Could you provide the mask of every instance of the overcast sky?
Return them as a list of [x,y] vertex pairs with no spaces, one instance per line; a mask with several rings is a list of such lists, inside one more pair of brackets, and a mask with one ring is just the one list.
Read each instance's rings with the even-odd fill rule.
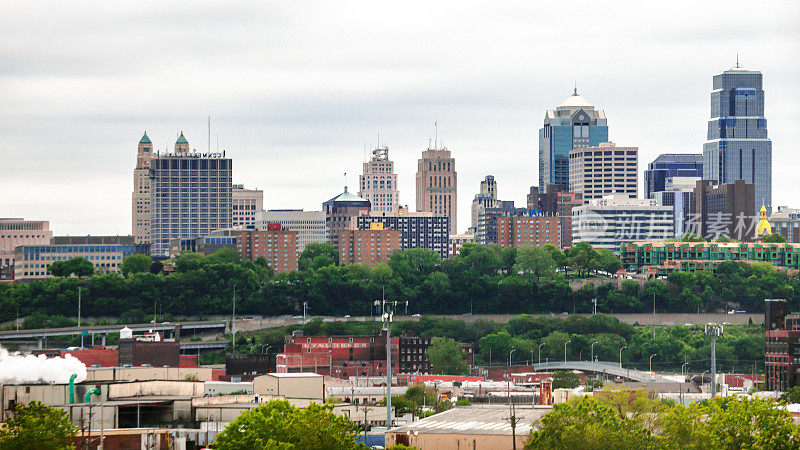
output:
[[546,112],[569,96],[576,81],[579,93],[607,113],[611,141],[640,148],[640,174],[650,160],[665,152],[701,153],[707,127],[712,76],[735,64],[737,51],[743,66],[763,71],[768,127],[773,143],[773,204],[800,207],[798,127],[800,88],[800,1],[676,1],[655,3],[640,1],[548,2],[341,2],[265,1],[250,2],[80,2],[8,1],[0,5],[0,216],[49,220],[55,234],[130,234],[131,194],[137,142],[145,129],[157,150],[172,149],[177,131],[183,130],[192,148],[207,149],[207,116],[212,116],[212,148],[218,143],[234,161],[234,182],[264,189],[265,208],[320,209],[321,203],[342,191],[345,171],[355,192],[365,146],[375,146],[378,132],[389,147],[399,178],[400,202],[413,207],[416,161],[439,123],[439,137],[455,156],[459,185],[459,232],[469,227],[469,206],[485,174],[496,176],[500,198],[524,204],[529,186],[538,184],[538,132]]

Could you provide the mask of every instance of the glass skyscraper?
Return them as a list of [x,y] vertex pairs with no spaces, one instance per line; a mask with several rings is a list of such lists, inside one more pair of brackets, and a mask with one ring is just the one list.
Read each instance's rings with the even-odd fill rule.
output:
[[574,148],[596,147],[602,142],[608,142],[608,127],[604,110],[598,110],[587,100],[578,94],[576,88],[574,93],[555,109],[547,111],[543,126],[539,131],[539,186],[544,192],[550,184],[558,184],[566,190],[569,184],[569,152]]
[[762,202],[766,205],[767,211],[771,211],[771,195],[772,151],[771,142],[767,134],[767,125],[764,113],[764,92],[762,88],[762,73],[739,67],[737,62],[737,66],[713,77],[713,89],[711,95],[711,118],[708,123],[708,139],[703,148],[703,180],[713,180],[718,184],[734,183],[738,179],[755,185],[755,210],[759,210]]
[[692,177],[703,178],[703,155],[699,154],[661,154],[649,164],[647,169],[644,173],[644,198],[656,198],[652,195],[657,192],[661,192],[666,190],[666,179],[673,177]]

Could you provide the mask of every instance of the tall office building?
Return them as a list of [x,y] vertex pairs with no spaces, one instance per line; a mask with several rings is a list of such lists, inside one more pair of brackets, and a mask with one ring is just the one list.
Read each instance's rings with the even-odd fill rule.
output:
[[713,89],[711,93],[711,118],[708,123],[708,139],[703,148],[703,180],[714,180],[716,184],[729,184],[739,180],[755,185],[754,211],[759,210],[763,202],[771,213],[772,171],[772,145],[767,133],[767,123],[764,113],[764,92],[762,88],[762,75],[760,71],[754,71],[739,67],[738,62],[736,66],[713,77]]
[[614,143],[604,142],[595,147],[587,148],[576,148],[570,151],[569,158],[569,189],[575,192],[582,193],[584,202],[588,204],[591,199],[602,199],[605,195],[618,194],[625,194],[632,198],[637,198],[638,147],[617,147]]
[[346,185],[344,192],[327,201],[322,204],[322,209],[325,214],[325,231],[326,241],[339,249],[339,240],[342,231],[350,230],[354,229],[354,218],[363,212],[370,212],[371,206],[369,201],[353,194],[349,193]]
[[210,234],[213,231],[231,227],[232,187],[232,160],[225,157],[225,152],[203,154],[191,152],[187,141],[182,132],[175,144],[173,153],[156,154],[151,161],[150,176],[151,198],[151,256],[156,257],[169,257],[170,239],[189,239]]
[[548,110],[545,117],[544,125],[539,131],[539,186],[546,190],[548,185],[557,184],[566,189],[569,183],[569,152],[574,148],[594,147],[608,140],[608,127],[604,110],[598,110],[587,100],[578,94],[576,88],[574,94],[553,110]]
[[326,216],[324,211],[303,211],[302,209],[294,210],[287,209],[285,210],[274,210],[260,211],[257,215],[255,228],[261,230],[267,229],[268,225],[273,224],[280,224],[283,230],[298,231],[297,244],[297,250],[298,254],[303,252],[307,244],[314,243],[322,243],[326,242]]
[[500,202],[497,197],[497,184],[493,175],[487,175],[484,180],[481,181],[480,186],[479,193],[474,196],[471,207],[471,225],[468,232],[474,235],[477,229],[478,218],[483,211],[487,208],[496,208],[500,206]]
[[372,156],[370,161],[363,163],[363,174],[359,176],[360,190],[358,196],[369,201],[370,201],[372,211],[392,214],[397,212],[399,205],[399,192],[397,184],[397,176],[394,172],[394,164],[388,157],[388,146],[380,147],[380,146],[372,151]]
[[241,185],[232,185],[232,225],[235,227],[239,226],[247,228],[251,228],[255,226],[257,213],[263,210],[263,191],[258,189],[246,189]]
[[136,243],[150,243],[150,231],[151,209],[150,180],[149,176],[150,164],[153,157],[153,150],[151,141],[145,131],[139,142],[137,149],[137,162],[134,171],[134,183],[132,195],[132,233]]
[[37,221],[25,220],[22,218],[0,218],[0,282],[10,282],[14,281],[15,251],[16,247],[28,245],[45,245],[49,244],[53,232],[49,230],[49,221]]
[[431,212],[438,215],[447,215],[450,219],[451,234],[457,234],[457,175],[455,167],[455,161],[447,147],[437,148],[429,145],[428,149],[422,152],[422,156],[418,161],[418,171],[416,175],[416,210],[422,212]]
[[703,177],[703,154],[661,154],[654,160],[648,164],[648,168],[644,172],[644,198],[653,198],[653,193],[667,190],[665,186],[667,178],[682,177]]

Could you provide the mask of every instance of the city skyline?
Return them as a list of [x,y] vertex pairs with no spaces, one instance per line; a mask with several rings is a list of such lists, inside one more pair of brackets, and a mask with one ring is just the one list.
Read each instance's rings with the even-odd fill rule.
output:
[[[458,165],[460,194],[459,233],[469,224],[470,204],[480,180],[490,173],[503,185],[503,198],[524,204],[529,185],[538,185],[537,132],[546,111],[571,94],[576,78],[578,92],[606,111],[612,122],[608,138],[619,145],[640,147],[640,172],[660,153],[700,153],[705,142],[712,77],[735,65],[737,51],[742,66],[763,72],[769,135],[773,143],[773,205],[796,207],[791,176],[800,159],[789,147],[792,115],[800,91],[798,55],[798,5],[786,2],[768,5],[743,18],[734,7],[720,13],[712,4],[665,11],[660,22],[628,23],[624,12],[632,3],[582,11],[578,6],[525,7],[504,5],[455,7],[411,5],[403,11],[363,4],[364,15],[381,14],[384,23],[329,21],[343,12],[321,4],[311,15],[290,6],[218,10],[202,2],[189,9],[167,6],[133,8],[123,13],[72,5],[57,5],[71,21],[38,15],[36,9],[18,5],[3,19],[5,47],[0,55],[7,64],[0,68],[0,98],[6,106],[3,126],[5,163],[0,171],[0,188],[9,193],[4,215],[49,221],[55,234],[130,234],[130,175],[135,165],[134,146],[146,129],[156,152],[172,146],[181,128],[194,149],[202,151],[208,146],[206,116],[212,115],[211,149],[219,145],[238,163],[232,182],[264,190],[264,209],[297,208],[313,210],[342,187],[341,172],[360,173],[364,147],[378,131],[391,149],[399,184],[400,204],[413,207],[415,162],[439,123],[439,138],[452,151]],[[603,31],[608,51],[595,54],[576,43],[564,43],[565,57],[544,63],[536,55],[548,47],[548,35],[568,23],[590,32]],[[121,35],[142,34],[142,39],[97,40],[93,34],[113,27]],[[490,14],[495,20],[482,37],[473,36],[473,27]],[[241,33],[206,34],[198,24],[210,29],[241,25]],[[395,26],[397,37],[376,37],[379,27]],[[549,25],[535,21],[541,14],[563,17]],[[709,30],[701,19],[714,11],[716,20]],[[36,55],[17,53],[19,48],[37,48]],[[647,36],[633,43],[631,35]],[[185,68],[187,76],[172,76]]]

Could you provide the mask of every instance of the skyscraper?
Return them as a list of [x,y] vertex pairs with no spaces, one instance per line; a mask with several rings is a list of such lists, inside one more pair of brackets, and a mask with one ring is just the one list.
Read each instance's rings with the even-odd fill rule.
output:
[[493,175],[487,175],[484,180],[481,181],[479,193],[474,196],[471,207],[471,225],[468,232],[474,235],[477,229],[478,218],[485,208],[494,208],[499,207],[500,203],[497,197],[497,184]]
[[394,172],[393,162],[388,159],[388,146],[379,147],[372,151],[372,156],[370,161],[363,163],[363,174],[359,177],[360,186],[359,197],[370,201],[371,205],[371,210],[377,212],[383,212],[393,214],[397,212],[399,205],[399,193],[397,185],[397,176]]
[[457,174],[455,168],[455,159],[451,156],[451,152],[446,147],[438,148],[429,145],[428,149],[422,152],[422,156],[418,161],[418,171],[416,175],[416,210],[422,212],[432,212],[438,215],[447,215],[450,219],[451,234],[457,234]]
[[151,256],[156,257],[169,257],[170,239],[188,239],[209,234],[213,231],[231,227],[232,221],[232,160],[225,157],[225,152],[203,154],[191,152],[187,141],[182,132],[175,144],[174,152],[155,155],[150,164],[151,210],[150,232],[151,236]]
[[627,195],[632,198],[637,198],[638,147],[618,147],[612,142],[603,142],[599,146],[588,148],[576,148],[570,151],[569,158],[569,187],[570,191],[582,193],[584,202],[588,204],[590,200],[602,198],[607,195],[618,193]]
[[738,180],[754,184],[755,188],[753,211],[759,210],[763,200],[768,212],[772,211],[771,197],[772,145],[767,133],[767,123],[764,114],[764,92],[762,88],[762,73],[740,67],[737,60],[737,65],[713,77],[713,89],[711,93],[711,118],[708,123],[708,139],[703,148],[703,180],[713,180],[718,184],[731,184]]
[[353,194],[349,193],[346,185],[343,192],[327,201],[322,204],[322,209],[325,215],[325,233],[326,241],[339,249],[339,241],[341,232],[347,230],[351,230],[355,228],[354,219],[362,212],[370,212],[371,206],[369,201]]
[[150,181],[149,176],[150,164],[153,157],[152,145],[151,141],[146,132],[145,132],[139,142],[137,150],[137,162],[134,171],[134,183],[132,195],[132,234],[137,244],[146,243],[150,243],[150,224],[151,208]]
[[256,217],[257,213],[263,210],[263,191],[258,189],[245,189],[243,184],[232,185],[232,227],[241,226],[247,228],[252,228],[256,223]]
[[587,100],[578,94],[576,88],[573,94],[554,110],[548,110],[545,117],[544,125],[539,131],[539,187],[546,191],[548,185],[557,184],[567,189],[569,182],[569,153],[574,148],[596,147],[602,142],[608,142],[608,127],[604,110],[598,110]]
[[661,192],[666,190],[666,181],[668,178],[681,177],[703,177],[703,154],[661,154],[654,160],[648,164],[648,168],[644,172],[644,198],[653,198],[654,192]]

